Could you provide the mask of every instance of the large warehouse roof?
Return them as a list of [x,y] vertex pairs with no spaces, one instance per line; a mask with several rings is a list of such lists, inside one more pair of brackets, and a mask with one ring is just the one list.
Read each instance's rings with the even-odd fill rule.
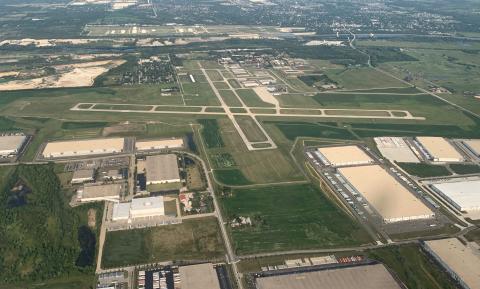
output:
[[0,136],[0,155],[6,155],[10,154],[17,153],[25,141],[26,140],[26,136],[22,135],[3,135],[5,136]]
[[441,137],[416,137],[417,141],[425,148],[433,159],[439,161],[462,161],[463,159],[462,155],[445,139]]
[[81,191],[79,191],[79,197],[82,201],[101,200],[109,200],[114,201],[119,199],[123,186],[122,184],[113,184],[95,185],[85,185]]
[[348,146],[344,146],[326,147],[318,148],[318,150],[332,166],[340,166],[349,165],[364,164],[373,163],[373,159],[368,156],[364,151],[357,146],[353,145]]
[[184,143],[182,138],[174,138],[170,139],[151,140],[145,141],[137,141],[136,144],[136,149],[141,151],[148,150],[160,149],[171,148],[179,148],[183,147]]
[[132,218],[139,217],[146,217],[164,215],[164,200],[163,196],[156,196],[158,197],[137,198],[133,199],[131,203],[130,210],[130,215]]
[[399,182],[379,165],[369,165],[367,166],[342,168],[338,169],[339,171],[355,189],[361,193],[365,198],[383,218],[387,222],[392,222],[428,218],[432,217],[433,213],[428,207],[415,197]]
[[465,245],[456,238],[451,238],[449,239],[426,241],[425,243],[428,249],[439,259],[440,259],[442,264],[452,271],[470,288],[480,288],[480,275],[479,271],[480,265],[480,252],[470,244]]
[[445,198],[453,205],[459,210],[463,211],[480,210],[480,178],[475,180],[465,180],[461,181],[447,182],[432,184],[432,188],[439,193]]
[[358,266],[345,268],[331,269],[301,273],[256,278],[257,289],[355,289],[359,288],[378,289],[399,289],[401,288],[385,267],[381,264],[376,264],[372,265]]
[[463,144],[469,148],[471,152],[475,154],[476,156],[480,157],[480,139],[474,139],[470,140],[465,140],[464,139]]
[[146,172],[147,184],[157,183],[168,182],[180,181],[179,171],[177,158],[175,154],[162,154],[164,155],[147,156],[146,161]]
[[403,138],[399,137],[375,137],[374,140],[379,150],[383,156],[390,160],[400,162],[418,163],[420,161]]
[[122,152],[124,148],[124,138],[106,138],[104,139],[76,140],[69,141],[65,141],[51,142],[47,144],[43,152],[43,157],[62,157],[86,155],[103,154],[119,152]]
[[216,272],[211,263],[200,264],[196,265],[184,266],[179,267],[179,270],[182,289],[221,289]]

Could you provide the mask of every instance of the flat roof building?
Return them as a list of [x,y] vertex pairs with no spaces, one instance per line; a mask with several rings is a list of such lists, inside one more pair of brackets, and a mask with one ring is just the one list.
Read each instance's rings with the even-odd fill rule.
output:
[[90,182],[94,181],[94,170],[92,169],[84,169],[80,170],[74,171],[71,182],[73,184],[78,184],[86,182]]
[[440,263],[452,276],[455,279],[465,288],[472,289],[480,288],[480,253],[479,246],[475,243],[468,243],[465,245],[456,238],[450,238],[439,240],[425,241],[424,246]]
[[323,147],[316,149],[321,154],[322,158],[322,162],[326,165],[330,165],[336,167],[342,166],[359,165],[374,163],[374,160],[365,153],[362,149],[357,146],[353,145],[347,146]]
[[423,149],[423,151],[427,154],[427,158],[435,162],[459,162],[464,161],[463,156],[456,150],[454,146],[445,139],[441,137],[416,137],[417,142],[420,144]]
[[25,142],[27,138],[25,135],[1,135],[0,138],[0,157],[6,157],[18,154],[20,150]]
[[100,185],[94,184],[89,184],[80,189],[77,192],[77,196],[78,200],[82,202],[105,201],[119,202],[120,195],[124,188],[124,184],[104,184]]
[[164,200],[162,195],[157,197],[137,198],[132,200],[130,208],[130,217],[133,218],[146,217],[161,216],[165,215],[164,204]]
[[374,264],[372,265],[367,265],[341,268],[337,268],[281,275],[256,278],[256,288],[259,289],[357,289],[361,288],[376,289],[400,289],[402,288],[395,280],[383,264]]
[[434,214],[424,203],[413,195],[410,191],[379,165],[367,165],[369,166],[339,168],[338,170],[343,177],[363,196],[382,217],[385,223],[389,223],[412,220],[433,218]]
[[378,149],[384,157],[392,161],[401,162],[416,163],[420,162],[418,158],[403,138],[399,137],[375,137],[374,140]]
[[174,154],[162,154],[164,155],[146,156],[146,173],[147,185],[154,184],[180,182],[179,170],[177,156]]
[[45,147],[42,154],[44,158],[74,157],[76,156],[99,155],[108,154],[119,153],[123,152],[124,148],[124,138],[106,138],[104,139],[76,140],[67,141],[49,142]]
[[439,183],[435,183],[431,185],[431,188],[457,209],[461,211],[467,211],[480,210],[480,178],[475,180],[464,180],[450,181]]
[[472,154],[473,154],[478,158],[480,158],[480,139],[473,139],[471,140],[463,140],[462,143],[463,143],[465,147],[467,147]]
[[184,142],[182,138],[173,138],[171,139],[150,140],[146,141],[137,141],[136,144],[136,150],[141,151],[155,150],[177,148],[183,148],[184,146]]
[[221,289],[219,282],[215,269],[211,263],[207,263],[205,264],[200,264],[196,265],[184,266],[179,267],[180,278],[181,282],[181,289]]
[[128,220],[130,216],[130,207],[131,203],[129,202],[127,203],[115,203],[113,207],[112,220],[115,221]]

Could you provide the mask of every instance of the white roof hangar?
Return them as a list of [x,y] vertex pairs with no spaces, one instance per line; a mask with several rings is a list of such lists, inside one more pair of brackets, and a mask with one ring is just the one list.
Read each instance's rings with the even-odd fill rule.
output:
[[447,202],[454,206],[457,210],[469,212],[469,211],[480,210],[480,179],[473,180],[460,180],[437,183],[432,184],[431,187],[434,191],[441,195]]
[[0,138],[0,156],[2,157],[6,157],[12,155],[18,154],[20,150],[25,142],[27,138],[25,135],[1,135]]
[[420,144],[429,159],[435,162],[460,162],[464,161],[464,157],[457,151],[453,145],[448,142],[445,138],[439,137],[416,137],[417,142]]
[[146,171],[147,185],[152,184],[172,183],[176,182],[180,182],[180,177],[177,156],[174,154],[162,154],[164,155],[146,156]]
[[406,142],[402,137],[375,137],[374,140],[378,149],[384,157],[392,161],[414,163],[418,163],[420,162],[418,158],[412,149]]
[[119,153],[123,152],[124,148],[124,138],[107,138],[103,139],[75,140],[63,141],[49,142],[45,147],[42,153],[43,157],[48,158],[71,157],[79,156],[98,155],[108,154]]
[[417,198],[404,186],[379,165],[366,165],[368,166],[346,167],[337,169],[343,177],[363,196],[382,217],[385,223],[389,223],[414,220],[434,218],[434,214],[422,201]]
[[334,167],[347,166],[358,165],[362,165],[374,163],[374,160],[363,151],[362,149],[355,145],[347,145],[349,146],[344,146],[322,147],[317,149],[317,152],[321,154],[321,158],[322,162],[326,165],[330,165]]

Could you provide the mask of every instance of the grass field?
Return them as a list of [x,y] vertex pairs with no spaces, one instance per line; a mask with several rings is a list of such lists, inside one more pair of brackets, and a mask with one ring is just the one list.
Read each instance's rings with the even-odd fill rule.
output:
[[471,174],[480,173],[480,166],[471,164],[450,164],[449,166],[455,173],[460,174]]
[[240,126],[242,130],[245,134],[248,140],[252,142],[267,141],[267,138],[252,118],[253,117],[247,116],[235,116],[235,119]]
[[223,147],[224,143],[220,132],[220,128],[218,124],[216,119],[201,119],[197,121],[202,125],[202,134],[204,141],[206,144],[208,148],[212,148]]
[[410,289],[452,289],[457,288],[447,274],[424,253],[418,245],[405,245],[385,248],[369,251],[368,257],[379,261],[383,263],[389,268],[394,271],[399,279]]
[[114,231],[107,234],[104,250],[102,265],[107,268],[134,264],[138,264],[174,260],[210,260],[223,258],[224,249],[222,239],[219,233],[220,232],[216,218],[211,217],[198,219],[184,220],[182,224],[161,226],[152,228],[130,230],[124,231]]
[[328,248],[369,243],[371,241],[367,234],[355,223],[346,216],[317,189],[310,185],[288,185],[283,186],[272,186],[248,189],[235,189],[232,197],[226,197],[221,200],[226,216],[230,220],[237,216],[250,216],[255,224],[250,227],[231,229],[234,245],[238,254],[283,250],[321,248]]
[[257,94],[251,89],[238,89],[236,91],[246,105],[250,107],[273,107],[273,105],[269,103],[263,102]]
[[293,140],[298,137],[312,137],[323,138],[336,139],[349,140],[356,139],[346,128],[338,127],[337,123],[318,123],[296,122],[270,122],[272,123],[281,130],[281,131],[288,139]]
[[399,87],[407,87],[407,85],[391,77],[377,71],[371,68],[353,68],[349,69],[337,69],[327,70],[325,73],[330,79],[338,83],[342,88],[347,89],[367,89],[376,88]]
[[447,176],[451,175],[451,174],[446,167],[439,165],[433,165],[417,163],[398,163],[399,166],[407,172],[412,175],[420,177],[428,177]]
[[233,107],[237,107],[241,106],[241,104],[237,96],[230,90],[221,90],[219,92],[222,98],[228,106]]
[[214,175],[216,180],[221,183],[228,186],[245,185],[251,184],[251,183],[243,174],[241,170],[237,169],[218,169],[214,170]]

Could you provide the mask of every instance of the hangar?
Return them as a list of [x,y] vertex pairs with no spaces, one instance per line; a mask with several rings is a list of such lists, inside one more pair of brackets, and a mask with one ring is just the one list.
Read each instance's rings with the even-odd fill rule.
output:
[[425,241],[424,247],[450,274],[454,278],[461,284],[463,288],[480,288],[480,275],[478,269],[480,266],[480,252],[478,249],[478,245],[474,243],[463,243],[456,238],[450,238],[448,239],[435,240],[429,241]]
[[462,142],[465,147],[468,148],[469,151],[477,157],[480,158],[480,140],[478,139],[475,139],[471,140],[463,140]]
[[187,266],[183,266],[179,267],[180,278],[181,282],[181,288],[184,289],[221,289],[219,282],[216,271],[211,263],[206,263],[204,264],[200,264]]
[[435,162],[459,162],[464,161],[463,156],[456,150],[454,146],[445,139],[441,137],[416,137],[417,142],[418,142],[427,158]]
[[389,223],[412,220],[427,219],[434,217],[434,213],[420,200],[412,195],[410,191],[379,165],[370,165],[366,166],[338,168],[338,170],[348,183],[354,187],[373,207],[382,217],[385,223]]
[[439,194],[448,202],[460,211],[467,211],[480,210],[480,179],[475,179],[471,180],[464,180],[450,181],[432,184],[431,187],[435,192]]
[[282,275],[278,275],[256,278],[256,289],[355,289],[359,288],[378,289],[400,289],[402,288],[395,280],[383,264],[374,264],[368,265],[340,268],[326,269],[315,271],[311,271],[299,273],[293,273]]
[[181,148],[184,146],[184,142],[182,138],[172,138],[170,139],[149,140],[147,141],[137,141],[136,144],[136,150],[139,151],[158,150],[162,149]]
[[67,141],[49,142],[45,147],[42,154],[44,158],[48,158],[71,157],[78,156],[97,155],[118,153],[123,152],[124,148],[124,138],[106,138],[104,139],[76,140]]
[[25,135],[1,135],[0,138],[0,157],[7,157],[18,154],[20,151],[27,138]]
[[100,185],[96,184],[89,184],[80,189],[77,192],[77,199],[82,202],[107,201],[115,202],[119,202],[121,192],[125,189],[123,184],[104,184]]
[[320,154],[320,158],[325,165],[330,165],[334,167],[344,166],[359,165],[374,163],[374,160],[370,157],[361,149],[357,146],[353,145],[347,146],[322,147],[317,149]]
[[374,140],[378,149],[384,157],[392,161],[401,162],[416,163],[420,162],[418,158],[403,138],[399,137],[375,137]]
[[162,154],[164,155],[146,156],[146,173],[147,185],[156,184],[169,183],[180,182],[179,170],[177,156],[174,154]]

